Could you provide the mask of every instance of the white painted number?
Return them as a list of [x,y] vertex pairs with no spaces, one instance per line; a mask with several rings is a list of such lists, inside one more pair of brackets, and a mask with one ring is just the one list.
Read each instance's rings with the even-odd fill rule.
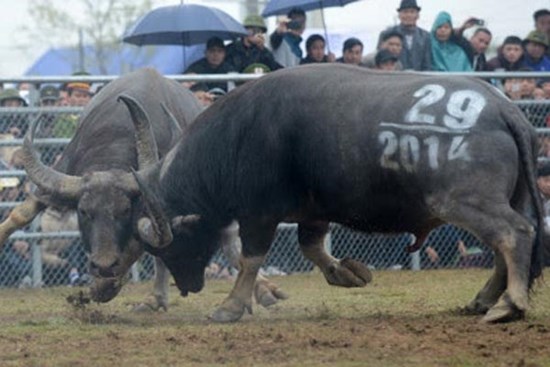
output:
[[[451,93],[445,107],[445,113],[437,119],[436,115],[425,113],[425,109],[439,102],[445,97],[446,91],[443,86],[436,84],[428,84],[417,90],[413,96],[419,99],[405,115],[404,120],[405,124],[390,122],[381,122],[380,125],[403,131],[402,135],[389,129],[380,132],[378,138],[383,147],[380,163],[382,167],[395,170],[402,169],[408,172],[412,172],[417,169],[421,159],[422,149],[426,149],[428,166],[433,170],[438,169],[441,160],[461,160],[470,161],[469,146],[467,139],[468,130],[475,126],[481,113],[486,105],[486,99],[482,94],[472,90],[461,90]],[[446,135],[451,139],[447,153],[439,152],[442,148],[441,137],[437,135],[424,136],[429,131]],[[414,134],[421,131],[421,137]],[[441,108],[433,111],[441,111]]]
[[451,96],[447,104],[447,109],[448,115],[443,116],[443,122],[447,127],[455,129],[467,129],[473,127],[476,123],[479,116],[486,104],[486,100],[480,93],[470,90],[455,91]]
[[424,108],[436,103],[442,99],[445,94],[445,90],[442,86],[435,84],[430,84],[421,88],[414,93],[414,97],[420,98],[405,116],[405,123],[418,123],[435,124],[435,116],[419,112]]

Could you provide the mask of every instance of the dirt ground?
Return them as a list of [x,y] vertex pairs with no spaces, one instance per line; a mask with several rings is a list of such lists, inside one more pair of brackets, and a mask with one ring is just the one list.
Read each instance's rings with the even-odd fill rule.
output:
[[81,288],[55,288],[39,290],[0,290],[0,366],[219,366],[546,366],[550,366],[550,291],[546,285],[538,287],[525,320],[506,324],[488,325],[479,322],[479,317],[465,316],[458,309],[471,299],[489,276],[489,272],[480,270],[376,272],[374,281],[363,289],[344,289],[327,286],[320,273],[273,278],[291,297],[267,310],[255,305],[254,313],[233,324],[215,324],[207,317],[223,299],[233,284],[228,280],[209,281],[202,293],[181,299],[172,288],[169,312],[155,313],[133,313],[130,307],[144,298],[152,284],[128,285],[118,297],[108,304],[77,307],[66,301],[67,297],[77,295]]

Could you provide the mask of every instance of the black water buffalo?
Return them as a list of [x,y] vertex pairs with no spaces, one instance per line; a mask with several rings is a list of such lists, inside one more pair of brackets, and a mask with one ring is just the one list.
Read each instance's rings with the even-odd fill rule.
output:
[[[25,168],[32,181],[38,186],[38,190],[12,211],[7,220],[0,225],[0,236],[3,241],[16,229],[28,223],[47,206],[60,207],[77,210],[79,227],[83,244],[90,257],[90,271],[94,278],[91,290],[92,299],[105,303],[110,300],[119,292],[130,267],[144,252],[144,245],[136,234],[136,222],[143,208],[136,185],[130,170],[138,168],[152,158],[145,154],[137,154],[134,129],[127,108],[116,100],[121,92],[131,96],[143,105],[154,124],[151,125],[155,143],[155,151],[147,154],[164,156],[180,135],[184,135],[194,118],[201,112],[202,108],[192,93],[178,83],[163,77],[152,69],[142,69],[116,79],[103,88],[84,110],[80,119],[78,129],[53,169],[42,164],[31,146],[35,127],[30,128],[24,144]],[[153,298],[146,304],[155,309],[167,307],[167,292],[168,274],[162,263],[157,261]],[[263,304],[268,305],[277,301],[277,297],[271,295],[272,290],[278,295],[277,287],[261,278],[257,291]],[[231,263],[238,264],[238,258],[228,246],[235,246],[236,231],[229,226],[225,233],[227,240],[224,249]]]
[[[338,260],[323,251],[323,240],[331,220],[361,231],[390,232],[411,232],[421,241],[431,229],[445,222],[452,223],[470,231],[495,251],[495,271],[486,284],[466,309],[474,314],[484,314],[484,321],[503,321],[522,317],[528,306],[528,291],[542,271],[540,234],[543,228],[540,200],[535,180],[536,133],[517,107],[488,83],[467,77],[375,72],[345,65],[315,65],[277,71],[238,88],[199,116],[184,138],[160,161],[135,175],[146,200],[149,216],[139,219],[139,232],[144,240],[156,246],[157,252],[175,276],[177,286],[184,292],[200,278],[220,236],[220,230],[235,219],[239,221],[242,244],[241,268],[233,290],[212,316],[216,321],[236,321],[250,308],[254,278],[268,251],[278,223],[285,221],[297,222],[300,246],[305,256],[317,264],[331,285],[360,286],[368,281],[364,267],[348,259]],[[127,100],[140,141],[149,141],[146,115],[137,102]],[[173,235],[178,239],[168,246],[163,239]]]

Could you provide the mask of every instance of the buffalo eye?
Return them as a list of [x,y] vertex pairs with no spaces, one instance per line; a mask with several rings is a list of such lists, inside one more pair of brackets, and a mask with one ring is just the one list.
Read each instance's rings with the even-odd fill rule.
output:
[[92,219],[92,214],[83,208],[78,208],[78,212],[79,216],[89,219]]

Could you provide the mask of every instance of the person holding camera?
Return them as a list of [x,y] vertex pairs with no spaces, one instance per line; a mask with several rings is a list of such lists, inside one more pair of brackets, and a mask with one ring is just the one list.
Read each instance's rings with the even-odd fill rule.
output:
[[290,67],[299,65],[303,55],[300,45],[302,41],[302,35],[304,32],[306,24],[306,16],[304,11],[300,8],[292,8],[287,15],[287,18],[279,22],[277,29],[270,35],[270,42],[272,51],[276,61],[285,67]]
[[240,73],[253,72],[267,72],[276,70],[283,67],[274,59],[273,55],[265,45],[265,35],[267,28],[263,19],[260,15],[253,14],[246,17],[243,23],[244,28],[247,30],[247,36],[237,39],[226,47],[226,60],[228,64],[232,66],[234,70]]
[[[454,35],[459,46],[461,46],[466,53],[469,60],[474,71],[487,71],[487,61],[485,53],[491,42],[492,38],[492,34],[489,29],[484,27],[485,23],[482,19],[471,17],[465,21],[462,26],[454,30]],[[465,38],[463,34],[466,29],[478,26],[469,40]]]

